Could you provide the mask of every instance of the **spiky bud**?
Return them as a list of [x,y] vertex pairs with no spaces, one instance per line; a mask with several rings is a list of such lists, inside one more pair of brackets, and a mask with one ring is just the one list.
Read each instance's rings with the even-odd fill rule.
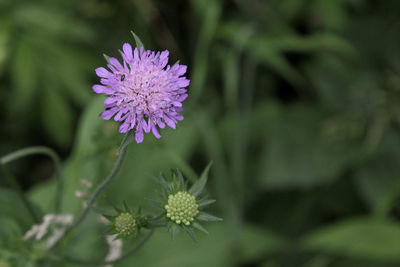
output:
[[185,191],[180,191],[175,194],[170,194],[168,197],[168,203],[165,207],[166,212],[166,216],[171,220],[178,224],[190,225],[191,223],[199,212],[197,203],[195,197],[191,194]]

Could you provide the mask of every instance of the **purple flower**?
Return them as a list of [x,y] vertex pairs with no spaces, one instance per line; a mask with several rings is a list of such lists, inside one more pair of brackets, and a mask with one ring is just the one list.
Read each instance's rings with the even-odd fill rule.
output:
[[107,66],[111,71],[101,67],[96,69],[96,73],[100,78],[101,85],[96,84],[92,87],[95,92],[108,95],[104,102],[105,111],[101,114],[104,120],[108,120],[114,117],[114,120],[122,122],[119,129],[119,133],[124,133],[135,129],[135,137],[137,144],[143,141],[143,131],[147,133],[152,132],[157,139],[161,137],[158,131],[158,127],[163,128],[167,125],[175,130],[177,122],[184,119],[179,112],[183,111],[182,102],[188,97],[186,88],[190,81],[184,76],[187,66],[176,64],[172,66],[167,65],[169,52],[167,50],[155,53],[149,50],[144,51],[142,46],[139,52],[136,47],[133,52],[130,44],[124,43],[122,53],[123,65],[115,58],[109,58],[109,63]]

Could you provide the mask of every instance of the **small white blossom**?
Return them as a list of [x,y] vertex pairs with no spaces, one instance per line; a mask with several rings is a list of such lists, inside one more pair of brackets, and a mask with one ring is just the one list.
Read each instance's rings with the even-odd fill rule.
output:
[[43,222],[38,225],[33,225],[30,230],[26,232],[23,239],[27,240],[33,237],[37,240],[42,240],[44,236],[48,233],[50,234],[46,241],[47,247],[51,247],[58,239],[62,237],[67,227],[72,224],[73,220],[73,214],[48,214],[43,217]]
[[[116,235],[108,235],[107,237],[106,235],[106,240],[109,247],[109,250],[107,255],[105,259],[106,261],[110,261],[118,259],[121,255],[122,253],[122,249],[123,243],[121,239],[115,239],[116,237]],[[112,265],[107,265],[104,267],[112,267]]]

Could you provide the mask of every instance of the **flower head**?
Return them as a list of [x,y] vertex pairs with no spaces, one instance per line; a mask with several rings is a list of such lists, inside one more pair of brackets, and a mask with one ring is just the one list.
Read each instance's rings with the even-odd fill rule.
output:
[[172,176],[172,181],[167,180],[161,174],[160,178],[160,182],[162,186],[162,195],[161,199],[157,201],[160,205],[161,215],[158,221],[152,221],[150,224],[167,226],[173,238],[179,231],[183,231],[186,233],[194,240],[196,240],[193,229],[197,229],[206,233],[207,232],[200,223],[202,221],[220,221],[221,219],[203,211],[205,207],[215,202],[215,200],[207,199],[202,193],[208,179],[208,174],[211,164],[209,164],[200,177],[190,188],[188,188],[181,172],[177,169]]
[[109,215],[103,214],[103,217],[107,219],[110,223],[109,228],[109,234],[115,235],[115,239],[118,239],[136,237],[142,227],[146,227],[147,223],[147,218],[141,214],[140,208],[136,213],[132,211],[124,201],[123,209],[115,207],[114,208],[117,214],[113,215]]
[[133,235],[137,230],[137,223],[135,218],[132,213],[128,212],[124,212],[115,217],[114,225],[115,229],[115,231],[119,236],[123,237],[127,237]]
[[191,222],[194,221],[195,217],[199,212],[195,197],[189,193],[185,191],[180,191],[175,194],[170,194],[168,197],[168,204],[164,206],[167,213],[166,216],[175,222],[175,223],[180,224],[190,225]]
[[177,122],[183,120],[183,116],[179,112],[183,111],[182,102],[188,97],[186,88],[190,81],[184,76],[187,68],[185,65],[176,64],[172,66],[167,65],[169,53],[167,50],[157,53],[153,51],[135,48],[132,52],[131,44],[125,43],[123,46],[122,56],[123,64],[113,57],[108,58],[109,64],[107,64],[108,69],[101,67],[96,69],[96,73],[101,79],[100,81],[101,85],[97,84],[92,87],[95,92],[108,95],[104,102],[105,111],[101,114],[104,120],[110,120],[113,116],[115,121],[122,122],[118,131],[124,133],[135,129],[135,137],[137,144],[143,141],[143,131],[147,133],[152,132],[156,138],[161,138],[157,128],[163,128],[167,125],[175,130]]

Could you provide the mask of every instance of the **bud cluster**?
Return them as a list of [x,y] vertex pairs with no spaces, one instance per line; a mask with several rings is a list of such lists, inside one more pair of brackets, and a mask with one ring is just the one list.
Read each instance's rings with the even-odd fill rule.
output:
[[115,219],[114,226],[115,224],[115,232],[121,237],[128,237],[135,234],[137,230],[137,222],[132,213],[126,212],[119,214]]
[[183,191],[180,191],[175,194],[168,195],[168,204],[164,206],[167,213],[166,216],[178,224],[182,223],[189,226],[191,222],[194,221],[195,217],[199,212],[198,209],[198,205],[196,202],[195,197],[187,192]]

